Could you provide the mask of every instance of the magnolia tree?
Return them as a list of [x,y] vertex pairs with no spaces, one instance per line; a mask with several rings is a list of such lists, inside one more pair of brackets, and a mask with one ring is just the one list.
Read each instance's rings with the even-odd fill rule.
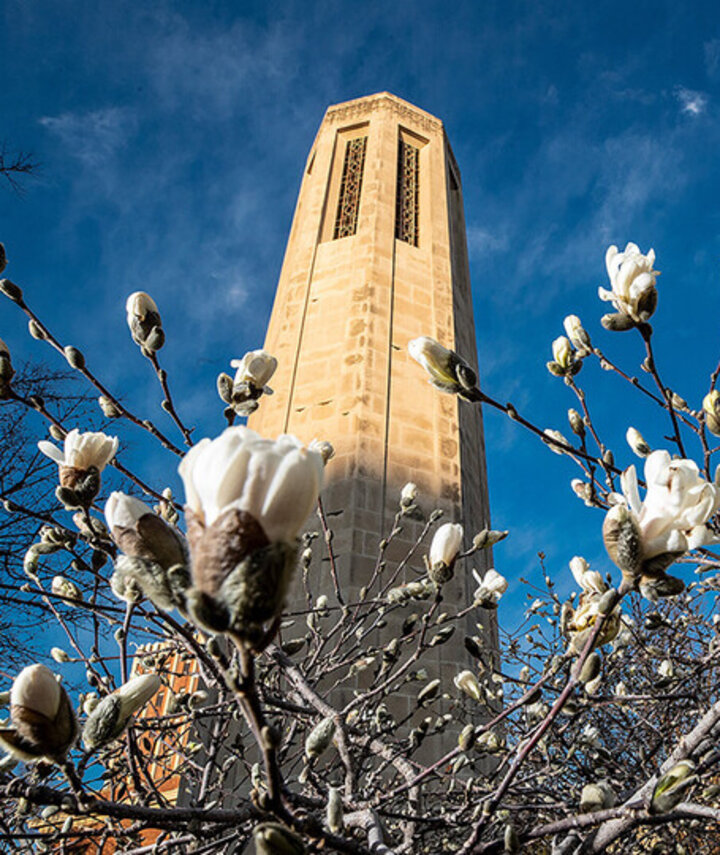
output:
[[[32,661],[5,677],[0,837],[17,851],[241,852],[293,855],[320,850],[347,853],[489,853],[698,852],[716,849],[719,714],[715,601],[720,487],[712,475],[713,436],[720,436],[719,366],[701,407],[693,409],[660,379],[649,320],[657,305],[655,258],[630,244],[606,253],[610,288],[599,293],[616,311],[601,318],[605,329],[640,336],[646,352],[642,383],[591,340],[577,316],[568,316],[547,368],[564,381],[577,404],[567,412],[571,438],[542,427],[483,392],[463,358],[426,336],[409,342],[409,351],[441,394],[459,395],[463,408],[484,404],[505,414],[580,469],[572,484],[610,558],[601,569],[570,555],[567,575],[579,591],[564,599],[542,565],[525,623],[514,634],[504,630],[499,658],[481,639],[508,584],[498,571],[474,572],[473,556],[506,536],[500,531],[468,532],[430,512],[414,545],[399,564],[386,559],[388,546],[419,513],[417,487],[408,483],[399,495],[395,521],[378,545],[377,566],[360,592],[352,598],[335,572],[332,591],[317,590],[311,570],[316,553],[336,568],[331,531],[319,498],[333,437],[305,446],[291,435],[264,439],[236,421],[261,406],[276,364],[272,356],[258,350],[233,363],[236,374],[217,378],[227,426],[217,437],[196,442],[179,414],[157,354],[165,340],[160,314],[150,295],[135,292],[127,301],[127,319],[133,340],[156,374],[173,437],[153,421],[128,409],[91,370],[78,348],[61,343],[11,280],[0,280],[0,291],[28,317],[30,335],[54,348],[97,392],[108,432],[95,432],[16,384],[10,350],[0,341],[0,398],[8,407],[27,408],[46,421],[50,437],[37,445],[57,466],[56,506],[40,511],[3,496],[10,520],[39,515],[44,523],[33,543],[26,543],[18,602],[41,603],[56,629],[51,665]],[[653,450],[631,426],[626,441],[645,467],[620,469],[594,423],[577,373],[592,359],[651,402],[669,428],[669,448]],[[124,466],[118,438],[133,429],[148,433],[184,482],[183,498]],[[438,644],[465,645],[468,667],[433,678],[424,661]],[[476,574],[477,588],[471,601],[448,608],[442,587],[458,572]],[[286,596],[294,574],[301,575],[304,600],[287,609]],[[398,714],[395,696],[414,697],[408,713]],[[674,567],[700,563],[693,582]],[[470,616],[481,627],[463,638]]]

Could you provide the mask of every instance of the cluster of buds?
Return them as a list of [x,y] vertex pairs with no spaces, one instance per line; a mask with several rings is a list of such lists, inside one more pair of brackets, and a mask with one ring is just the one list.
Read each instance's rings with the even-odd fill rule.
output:
[[155,301],[145,292],[139,291],[131,294],[126,301],[126,307],[127,323],[134,342],[142,349],[144,354],[149,356],[158,350],[163,346],[165,339],[161,318]]
[[272,394],[272,390],[267,384],[277,369],[277,359],[263,350],[254,350],[245,354],[242,359],[233,359],[230,364],[236,371],[234,379],[224,372],[217,377],[218,394],[227,405],[225,415],[230,421],[235,416],[248,416],[258,408],[260,399],[263,394]]
[[10,694],[10,711],[12,727],[0,729],[0,744],[18,758],[27,762],[41,760],[62,763],[77,737],[78,728],[69,697],[52,672],[41,663],[24,668],[14,681]]
[[191,557],[192,585],[186,597],[188,611],[195,621],[215,632],[228,632],[255,646],[266,636],[263,626],[280,615],[296,561],[299,532],[316,505],[323,479],[324,462],[320,452],[305,447],[294,437],[285,434],[274,441],[266,440],[245,426],[228,427],[216,440],[204,439],[192,448],[180,463],[179,471],[185,486],[187,534]]
[[115,561],[115,571],[111,579],[111,587],[117,596],[128,601],[136,601],[142,594],[160,608],[169,610],[175,607],[184,608],[185,592],[189,586],[188,557],[186,543],[177,530],[138,499],[119,492],[112,492],[105,506],[105,516],[111,536],[121,552]]
[[703,400],[703,405],[704,421],[707,428],[713,435],[720,436],[720,391],[714,389],[706,395]]
[[[577,610],[568,602],[563,605],[561,622],[563,631],[570,637],[570,652],[576,654],[581,652],[597,620],[602,615],[604,622],[594,646],[601,646],[616,639],[621,626],[621,611],[617,603],[618,597],[616,589],[608,588],[600,573],[590,570],[587,561],[578,555],[570,561],[570,569],[581,590]],[[582,677],[583,682],[589,681],[596,676],[587,674]]]
[[10,351],[4,341],[0,338],[0,400],[9,397],[10,391],[10,383],[15,373],[11,361]]
[[720,506],[720,466],[712,484],[702,478],[694,461],[683,459],[672,459],[667,451],[659,450],[647,455],[644,471],[647,488],[644,500],[640,500],[635,466],[631,466],[620,476],[625,501],[612,507],[607,513],[603,526],[603,537],[608,554],[621,571],[626,585],[632,589],[637,589],[651,601],[680,593],[685,588],[682,581],[665,573],[666,569],[686,552],[699,547],[720,542],[720,537],[708,523]]
[[611,291],[601,287],[597,290],[602,301],[611,301],[617,312],[604,315],[601,322],[606,329],[614,331],[623,331],[647,322],[656,309],[657,301],[656,278],[659,272],[653,269],[655,254],[652,248],[646,255],[642,254],[636,244],[629,242],[621,253],[615,245],[610,246],[606,253],[606,266],[611,286]]
[[90,432],[82,433],[77,429],[73,429],[65,437],[63,451],[47,440],[39,441],[38,446],[40,451],[58,464],[60,485],[56,491],[57,499],[68,508],[89,508],[97,495],[100,487],[100,474],[105,467],[114,457],[117,451],[119,442],[118,437],[111,437],[101,432]]
[[444,347],[435,340],[427,336],[423,336],[410,341],[408,345],[408,352],[428,373],[430,383],[441,391],[450,394],[456,394],[465,399],[474,402],[483,399],[477,387],[477,376],[473,370],[457,353]]
[[451,580],[454,574],[454,567],[462,546],[463,534],[463,527],[459,524],[445,523],[436,530],[432,540],[426,562],[429,577],[435,585],[439,586]]
[[161,686],[160,676],[154,674],[142,674],[131,679],[115,691],[93,705],[83,728],[83,743],[88,750],[94,750],[102,747],[120,736],[129,724],[134,714],[139,710],[154,696]]

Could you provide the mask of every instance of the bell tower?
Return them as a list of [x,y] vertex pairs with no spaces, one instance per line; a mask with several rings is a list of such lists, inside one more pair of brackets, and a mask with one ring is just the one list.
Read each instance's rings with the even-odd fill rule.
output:
[[[433,389],[406,349],[410,339],[427,334],[456,351],[476,370],[475,336],[460,174],[441,121],[392,94],[380,93],[329,107],[308,156],[264,347],[278,359],[279,366],[272,382],[275,393],[249,420],[250,426],[267,437],[289,432],[308,442],[314,438],[331,441],[336,453],[327,466],[323,505],[332,516],[333,544],[343,585],[356,593],[367,581],[376,563],[379,541],[391,528],[403,485],[411,480],[419,487],[418,504],[426,513],[439,506],[446,521],[463,522],[468,546],[474,534],[489,525],[485,457],[480,409]],[[468,574],[458,573],[443,591],[446,601],[466,604],[475,584]],[[403,519],[403,535],[394,542],[387,561],[404,556],[420,525]],[[437,654],[457,664],[464,655],[461,644]],[[480,570],[487,554],[478,553],[474,565]],[[412,560],[421,567],[420,553]]]

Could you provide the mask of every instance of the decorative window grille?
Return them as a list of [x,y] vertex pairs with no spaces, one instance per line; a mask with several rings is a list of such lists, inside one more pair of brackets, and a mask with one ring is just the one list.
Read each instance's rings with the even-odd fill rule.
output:
[[338,204],[333,235],[333,239],[351,236],[356,233],[367,137],[360,137],[346,141],[345,152]]
[[396,209],[396,238],[406,242],[414,246],[418,246],[419,228],[419,148],[401,139],[399,143],[398,158]]

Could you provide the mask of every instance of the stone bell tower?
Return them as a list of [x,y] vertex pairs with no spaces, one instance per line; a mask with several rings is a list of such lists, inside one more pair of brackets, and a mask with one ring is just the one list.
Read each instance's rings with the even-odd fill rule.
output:
[[[467,541],[489,523],[481,410],[434,389],[406,349],[410,339],[427,334],[458,353],[476,369],[475,336],[460,175],[441,120],[389,93],[379,93],[328,108],[310,152],[303,177],[265,343],[280,365],[271,383],[276,393],[250,418],[249,425],[267,437],[289,432],[308,442],[314,438],[331,441],[337,453],[327,466],[323,503],[332,516],[333,544],[343,585],[356,592],[367,580],[376,562],[379,541],[390,529],[403,484],[411,480],[419,486],[419,505],[425,512],[442,507],[445,519],[464,523]],[[464,603],[475,582],[461,573],[443,589],[446,601]],[[404,555],[417,526],[405,520],[403,536],[394,546],[397,557]],[[457,663],[464,655],[460,644],[438,655]],[[485,554],[478,555],[474,565],[481,569]]]

